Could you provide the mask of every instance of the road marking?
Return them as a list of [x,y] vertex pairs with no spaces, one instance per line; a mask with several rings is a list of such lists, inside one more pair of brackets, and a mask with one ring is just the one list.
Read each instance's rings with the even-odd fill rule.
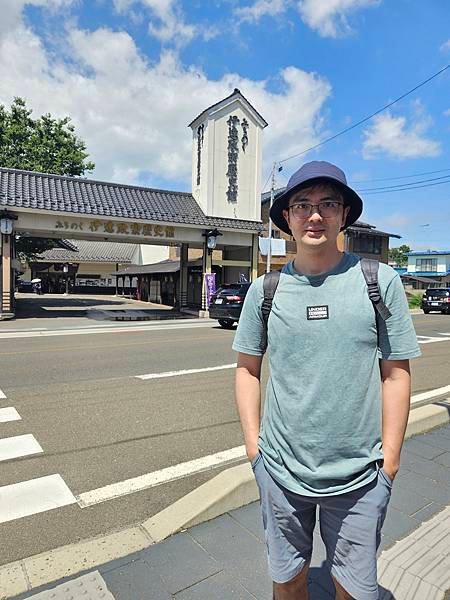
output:
[[426,402],[434,398],[438,399],[450,394],[450,385],[434,389],[421,393],[415,395],[411,397],[411,406],[414,407],[417,405],[432,403],[430,402]]
[[26,434],[24,435],[16,436],[0,439],[0,461],[2,461],[44,452],[43,450],[32,434]]
[[86,492],[76,496],[78,504],[82,508],[94,505],[109,500],[140,491],[173,481],[198,473],[238,461],[246,456],[245,450],[245,446],[240,446],[234,448],[196,459],[126,480]]
[[8,398],[6,396],[0,388],[0,399],[4,399]]
[[208,321],[204,322],[182,323],[175,324],[136,326],[130,326],[126,327],[122,326],[114,327],[95,327],[73,330],[75,329],[65,329],[49,331],[40,331],[8,332],[0,333],[0,339],[23,338],[32,338],[60,336],[79,335],[84,335],[112,333],[137,332],[141,332],[157,330],[161,330],[182,329],[207,327],[211,328],[216,326],[215,322]]
[[[417,339],[419,344],[424,344],[440,342],[446,341],[450,341],[450,337],[441,337],[425,336],[417,335]],[[449,335],[447,334],[438,334],[441,335]]]
[[67,485],[59,474],[55,474],[1,487],[0,488],[0,523],[6,522],[76,503],[76,500]]
[[20,416],[14,407],[7,407],[0,409],[0,423],[21,420]]
[[237,364],[235,363],[231,364],[205,368],[182,370],[148,374],[135,376],[137,378],[143,380],[171,377],[191,374],[203,372],[215,371],[227,369],[236,368]]

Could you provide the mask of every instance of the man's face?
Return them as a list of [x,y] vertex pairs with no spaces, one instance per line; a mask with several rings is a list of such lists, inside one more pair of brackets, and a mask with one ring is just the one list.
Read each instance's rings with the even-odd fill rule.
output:
[[[282,211],[297,243],[309,247],[321,247],[334,245],[341,228],[344,224],[350,207],[344,207],[343,199],[341,195],[326,185],[303,189],[292,196],[289,201],[289,209]],[[308,205],[313,205],[311,209]]]

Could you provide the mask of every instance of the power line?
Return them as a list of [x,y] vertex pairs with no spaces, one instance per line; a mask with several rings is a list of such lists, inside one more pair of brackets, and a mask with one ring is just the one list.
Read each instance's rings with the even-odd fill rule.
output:
[[380,189],[380,191],[375,191],[365,192],[364,196],[365,195],[369,195],[389,193],[393,192],[408,191],[412,189],[426,188],[444,184],[450,184],[450,178],[449,180],[432,183],[427,184],[401,188],[397,189],[388,189],[384,190]]
[[384,178],[380,178],[361,180],[352,180],[351,184],[358,183],[369,183],[379,181],[384,181],[404,179],[414,177],[433,174],[450,171],[450,169],[442,169],[440,170],[432,171],[419,173],[408,175],[399,176]]
[[[449,175],[445,176],[434,178],[416,181],[409,183],[381,187],[369,188],[357,188],[356,191],[362,192],[375,191],[379,191],[397,188],[409,189],[409,187],[418,184],[436,181],[444,179],[448,180],[450,183]],[[441,182],[444,183],[446,182]]]
[[437,72],[408,91],[403,94],[391,102],[387,104],[373,113],[365,117],[356,123],[350,126],[328,138],[300,152],[279,161],[280,164],[292,159],[298,157],[318,148],[344,134],[366,122],[409,95],[429,82],[450,68],[450,63]]

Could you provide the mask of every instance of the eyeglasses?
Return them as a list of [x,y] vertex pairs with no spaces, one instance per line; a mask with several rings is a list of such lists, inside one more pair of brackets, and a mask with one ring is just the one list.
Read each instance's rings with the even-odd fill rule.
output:
[[345,205],[341,202],[332,200],[324,201],[317,204],[313,204],[304,202],[296,203],[287,208],[292,212],[293,217],[297,219],[304,219],[310,217],[313,213],[313,211],[319,213],[322,218],[330,218],[335,217],[340,213],[341,207]]

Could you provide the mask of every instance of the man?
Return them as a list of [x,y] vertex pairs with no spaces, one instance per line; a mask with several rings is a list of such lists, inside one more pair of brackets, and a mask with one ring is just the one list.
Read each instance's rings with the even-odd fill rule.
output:
[[[261,311],[263,296],[263,277],[257,278],[248,291],[233,347],[239,353],[236,375],[236,399],[247,450],[259,489],[270,571],[276,600],[308,600],[307,576],[312,550],[312,538],[318,506],[321,535],[327,551],[327,560],[335,585],[337,599],[376,600],[378,596],[376,554],[393,482],[400,465],[400,454],[408,418],[410,401],[409,359],[420,355],[402,284],[398,275],[388,266],[380,263],[378,277],[381,296],[392,315],[385,321],[376,317],[357,255],[339,251],[337,240],[339,232],[355,222],[362,212],[362,199],[347,185],[344,173],[331,163],[316,161],[303,165],[291,178],[285,191],[274,202],[269,216],[279,228],[296,239],[297,251],[295,259],[283,267],[268,322],[267,336]],[[260,377],[262,359],[267,346],[271,376],[267,387],[263,418],[260,428]]]

